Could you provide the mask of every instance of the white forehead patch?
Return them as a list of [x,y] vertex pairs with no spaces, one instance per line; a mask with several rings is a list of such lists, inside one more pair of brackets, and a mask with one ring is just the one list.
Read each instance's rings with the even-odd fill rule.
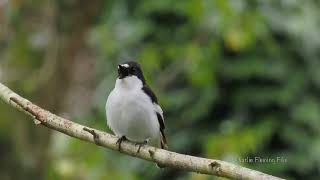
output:
[[122,64],[123,67],[129,68],[129,65],[127,64]]

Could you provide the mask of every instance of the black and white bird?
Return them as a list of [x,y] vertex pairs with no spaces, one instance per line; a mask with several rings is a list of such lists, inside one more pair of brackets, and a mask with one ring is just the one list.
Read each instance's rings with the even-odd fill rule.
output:
[[118,146],[120,151],[122,141],[127,139],[128,140],[139,144],[138,153],[140,150],[141,146],[147,143],[155,147],[166,148],[166,138],[164,132],[165,127],[163,113],[156,96],[146,83],[141,67],[138,63],[132,61],[118,65],[118,76],[114,88],[108,97],[106,104],[107,123],[111,130],[119,137]]

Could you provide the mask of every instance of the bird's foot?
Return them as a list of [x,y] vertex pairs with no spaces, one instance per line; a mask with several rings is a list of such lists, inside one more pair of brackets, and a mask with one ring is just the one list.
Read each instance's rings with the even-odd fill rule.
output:
[[122,141],[127,140],[127,138],[125,136],[121,136],[116,142],[116,143],[118,146],[118,151],[121,151],[121,145]]
[[143,141],[145,142],[140,143],[136,143],[135,145],[139,145],[137,152],[138,154],[140,151],[141,147],[147,144],[148,142],[148,140]]

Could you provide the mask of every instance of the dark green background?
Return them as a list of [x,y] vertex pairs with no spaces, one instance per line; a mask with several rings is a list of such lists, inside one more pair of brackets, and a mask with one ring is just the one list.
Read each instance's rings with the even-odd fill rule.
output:
[[[165,115],[167,139],[171,150],[192,155],[224,160],[287,179],[319,179],[320,173],[320,2],[315,0],[251,0],[187,0],[183,1],[101,0],[42,0],[0,1],[0,80],[18,93],[50,111],[71,119],[76,122],[107,131],[104,106],[107,96],[113,87],[116,77],[116,64],[132,59],[141,63],[148,82],[158,96]],[[42,127],[37,127],[24,115],[0,102],[0,179],[183,179],[202,180],[219,178],[170,169],[159,170],[154,164],[131,157],[68,137]],[[255,157],[277,159],[277,157],[285,158],[286,162],[264,163],[259,162],[241,163],[240,159]]]

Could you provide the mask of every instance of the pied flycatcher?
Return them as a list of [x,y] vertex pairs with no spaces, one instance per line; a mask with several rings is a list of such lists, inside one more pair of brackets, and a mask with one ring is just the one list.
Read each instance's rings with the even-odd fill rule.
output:
[[127,139],[140,145],[138,151],[139,153],[141,146],[147,143],[156,147],[165,148],[167,147],[164,131],[165,127],[162,108],[158,105],[158,101],[156,96],[146,83],[141,67],[138,63],[132,61],[118,65],[118,77],[116,81],[115,86],[108,98],[106,104],[107,123],[110,128],[119,138],[117,142],[120,151],[122,141]]

